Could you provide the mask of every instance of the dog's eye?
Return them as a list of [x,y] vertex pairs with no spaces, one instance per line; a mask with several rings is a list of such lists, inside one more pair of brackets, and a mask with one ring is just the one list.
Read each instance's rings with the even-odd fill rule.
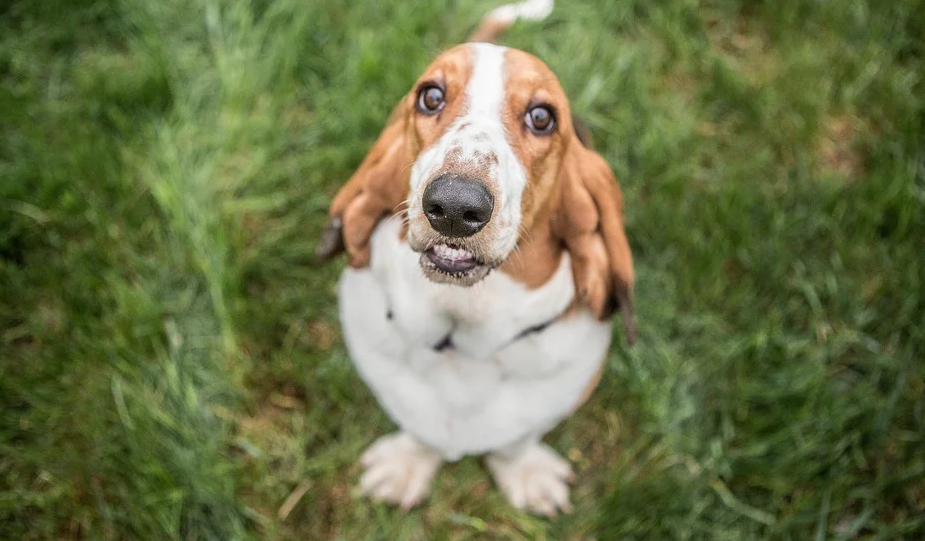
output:
[[417,103],[417,107],[420,112],[429,115],[433,115],[440,111],[445,106],[445,99],[444,92],[440,87],[433,85],[426,85],[419,91]]
[[525,122],[528,128],[536,135],[545,135],[551,133],[555,128],[555,120],[553,112],[547,106],[537,106],[530,109],[525,116]]

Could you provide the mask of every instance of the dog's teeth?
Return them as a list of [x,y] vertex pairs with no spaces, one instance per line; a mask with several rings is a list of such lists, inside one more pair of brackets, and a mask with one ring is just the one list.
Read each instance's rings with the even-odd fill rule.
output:
[[455,248],[445,245],[436,245],[434,249],[435,254],[444,259],[456,261],[470,259],[472,258],[472,254],[466,250]]

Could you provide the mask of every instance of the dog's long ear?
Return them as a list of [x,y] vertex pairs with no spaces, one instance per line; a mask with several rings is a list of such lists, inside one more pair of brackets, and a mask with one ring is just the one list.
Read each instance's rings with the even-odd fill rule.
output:
[[370,251],[369,242],[371,234],[379,220],[385,216],[399,211],[408,196],[410,167],[413,160],[407,139],[407,116],[404,109],[406,100],[402,100],[393,111],[385,128],[354,174],[340,189],[333,199],[329,213],[330,219],[316,250],[316,255],[323,260],[328,259],[345,250],[348,254],[349,264],[354,267],[363,267],[369,265]]
[[622,192],[610,168],[601,156],[581,144],[576,136],[569,144],[560,167],[559,179],[561,199],[554,223],[555,232],[570,253],[578,298],[589,306],[599,319],[611,317],[616,307],[620,310],[628,342],[635,342],[635,322],[632,308],[633,268],[632,256],[624,227],[623,202]]

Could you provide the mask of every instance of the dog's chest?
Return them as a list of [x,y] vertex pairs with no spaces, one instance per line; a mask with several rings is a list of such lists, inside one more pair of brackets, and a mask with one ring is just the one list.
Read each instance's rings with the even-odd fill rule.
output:
[[493,353],[511,342],[528,330],[549,323],[566,310],[574,295],[574,286],[567,257],[563,257],[557,273],[542,287],[530,290],[501,272],[495,271],[473,287],[448,286],[431,282],[423,275],[418,262],[420,256],[399,240],[399,222],[391,219],[380,226],[372,239],[374,250],[372,270],[387,299],[387,314],[411,345],[438,349],[451,347],[471,358],[488,360]]
[[380,224],[373,236],[372,266],[364,270],[347,269],[341,279],[339,295],[342,327],[350,355],[360,374],[396,423],[452,460],[466,454],[487,452],[547,430],[571,412],[598,368],[610,343],[609,324],[596,321],[585,309],[559,318],[571,301],[574,289],[567,257],[551,281],[531,291],[498,272],[470,288],[429,283],[418,266],[418,256],[399,240],[399,222],[393,218]]

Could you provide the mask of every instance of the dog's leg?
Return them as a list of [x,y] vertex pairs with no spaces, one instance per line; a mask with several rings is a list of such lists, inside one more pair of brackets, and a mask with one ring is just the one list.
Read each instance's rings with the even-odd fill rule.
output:
[[518,509],[553,517],[560,511],[568,513],[571,509],[568,484],[573,480],[574,475],[569,464],[553,450],[535,437],[490,454],[486,462],[496,482],[511,504]]
[[442,457],[406,432],[398,432],[380,438],[369,447],[360,458],[360,463],[364,470],[360,483],[360,490],[362,494],[378,501],[383,501],[397,505],[407,510],[421,502],[428,494],[432,478],[442,462]]

